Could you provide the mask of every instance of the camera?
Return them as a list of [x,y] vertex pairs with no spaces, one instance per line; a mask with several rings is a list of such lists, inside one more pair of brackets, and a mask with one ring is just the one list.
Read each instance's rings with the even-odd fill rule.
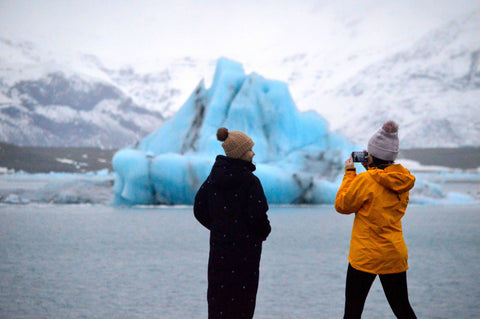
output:
[[367,156],[368,156],[368,152],[364,151],[360,152],[352,152],[351,155],[353,162],[365,163],[368,161]]

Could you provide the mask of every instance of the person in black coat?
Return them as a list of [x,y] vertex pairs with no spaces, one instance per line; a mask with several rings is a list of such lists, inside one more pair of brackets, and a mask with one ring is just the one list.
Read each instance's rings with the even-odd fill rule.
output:
[[259,272],[262,244],[272,230],[267,216],[268,206],[260,180],[252,173],[255,169],[252,159],[255,154],[252,150],[254,143],[245,133],[238,131],[229,131],[225,128],[220,128],[217,132],[217,140],[223,141],[222,145],[227,156],[218,155],[209,175],[196,194],[194,206],[194,215],[198,221],[210,231],[210,249],[208,267],[208,288],[207,295],[209,319],[220,318],[232,319],[237,318],[253,318],[259,279]]

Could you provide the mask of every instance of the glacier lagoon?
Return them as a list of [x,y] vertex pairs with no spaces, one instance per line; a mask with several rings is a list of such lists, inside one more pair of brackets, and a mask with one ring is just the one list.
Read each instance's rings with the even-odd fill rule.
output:
[[[206,294],[207,282],[208,232],[194,219],[191,206],[177,207],[116,207],[109,205],[47,205],[43,204],[13,205],[1,204],[0,212],[0,318],[207,318]],[[269,212],[273,230],[263,249],[260,283],[255,318],[261,319],[322,318],[341,318],[343,313],[343,299],[349,240],[353,217],[340,215],[329,205],[315,206],[272,206]],[[405,237],[409,250],[409,265],[408,276],[410,300],[419,318],[478,318],[480,290],[480,250],[478,205],[458,205],[446,206],[410,205],[403,220]],[[394,318],[377,278],[367,299],[364,318]]]
[[[212,140],[219,123],[233,123],[250,134],[257,144],[258,164],[257,174],[261,179],[271,203],[332,203],[341,178],[344,160],[353,147],[341,137],[328,131],[328,126],[318,114],[297,112],[283,83],[263,79],[254,73],[247,82],[260,89],[260,93],[239,95],[239,102],[222,104],[218,101],[231,99],[224,92],[237,94],[243,91],[235,86],[216,92],[204,89],[201,83],[187,104],[185,117],[191,121],[165,125],[134,147],[121,151],[116,158],[116,176],[106,171],[87,174],[4,174],[0,179],[0,318],[203,318],[207,315],[205,299],[208,233],[192,219],[190,207],[110,206],[112,202],[130,204],[149,204],[153,203],[188,204],[216,155],[222,152],[219,142]],[[447,171],[441,168],[433,172],[408,162],[406,167],[418,169],[416,186],[411,193],[411,204],[405,219],[405,232],[410,251],[409,277],[411,300],[419,317],[448,318],[452,317],[473,318],[479,313],[478,301],[479,243],[475,235],[479,224],[478,213],[480,172]],[[347,251],[352,219],[334,214],[332,206],[273,206],[269,214],[275,230],[264,249],[262,272],[256,318],[326,318],[341,317]],[[283,121],[293,118],[299,127],[313,127],[313,136],[276,136],[281,145],[270,144],[263,135],[248,130],[252,119],[260,114],[257,108],[242,121],[238,108],[248,99],[266,99],[273,86],[275,92],[282,92],[285,110],[278,113],[288,115]],[[393,318],[377,281],[367,301],[365,316],[371,318]],[[195,110],[204,97],[219,103],[213,105],[236,113],[230,120],[209,122],[211,116],[203,118],[203,125],[198,126],[202,108]],[[233,70],[215,85],[244,77],[241,68],[234,65]],[[157,143],[160,137],[177,132],[188,132],[167,144]]]

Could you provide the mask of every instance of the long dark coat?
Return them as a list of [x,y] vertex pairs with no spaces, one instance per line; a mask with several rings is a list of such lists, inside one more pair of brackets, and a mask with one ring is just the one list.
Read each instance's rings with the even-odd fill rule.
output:
[[207,294],[209,318],[252,318],[254,313],[259,277],[259,268],[262,246],[262,241],[266,240],[271,230],[267,214],[268,206],[261,183],[253,173],[256,166],[249,162],[220,155],[216,159],[210,174],[199,190],[195,197],[194,214],[197,220],[210,231],[210,250],[208,268],[208,290]]

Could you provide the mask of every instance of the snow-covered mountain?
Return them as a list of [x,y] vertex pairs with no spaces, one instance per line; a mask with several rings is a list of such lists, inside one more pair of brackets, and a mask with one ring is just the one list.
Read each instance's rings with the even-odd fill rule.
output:
[[[327,119],[332,129],[338,131],[354,142],[363,145],[384,120],[393,119],[399,122],[401,147],[436,147],[477,146],[480,137],[480,10],[454,17],[448,22],[436,22],[413,37],[403,36],[384,44],[378,43],[368,34],[376,30],[365,22],[379,17],[377,6],[354,15],[348,14],[330,31],[332,39],[337,37],[341,39],[324,46],[297,47],[280,58],[268,59],[268,54],[262,51],[261,71],[257,62],[241,61],[248,72],[257,72],[266,77],[287,82],[294,100],[300,110],[315,110]],[[3,38],[0,41],[0,140],[21,145],[96,146],[107,148],[119,148],[134,143],[161,126],[165,119],[174,115],[200,81],[213,73],[218,55],[208,58],[190,57],[159,61],[154,66],[135,61],[130,65],[118,69],[92,54],[66,57],[43,51],[33,43],[16,42]],[[319,6],[313,14],[322,14],[322,19],[332,15]],[[385,7],[381,14],[396,8]],[[405,30],[409,35],[414,34],[416,30]],[[269,50],[279,51],[276,46]],[[341,38],[346,33],[349,38]]]
[[116,148],[133,144],[160,126],[166,118],[176,111],[174,106],[183,102],[182,92],[186,79],[200,81],[201,75],[191,73],[197,71],[195,64],[187,58],[175,61],[162,70],[155,72],[139,74],[130,67],[114,70],[107,68],[95,57],[91,55],[74,58],[51,58],[49,52],[43,52],[31,43],[16,43],[0,38],[0,141],[21,145],[50,146],[95,146],[103,148]]
[[480,10],[457,19],[430,32],[408,47],[368,65],[333,88],[314,87],[312,93],[305,92],[300,104],[318,105],[317,110],[331,121],[333,129],[337,129],[356,142],[365,144],[372,132],[372,128],[380,126],[386,119],[391,118],[399,122],[402,147],[437,147],[478,146],[480,139]]

